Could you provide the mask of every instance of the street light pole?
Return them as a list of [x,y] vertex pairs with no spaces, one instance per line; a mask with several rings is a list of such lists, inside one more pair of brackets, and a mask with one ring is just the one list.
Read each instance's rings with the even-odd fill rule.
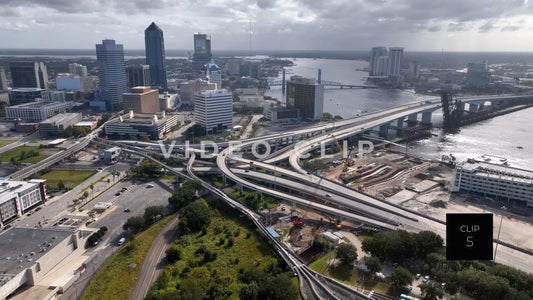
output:
[[[501,230],[503,218],[504,214],[502,213],[501,215],[499,227],[498,231],[497,240],[495,248],[493,262],[495,263],[497,251],[499,243],[499,241]],[[503,206],[500,208],[504,211],[508,210],[507,209],[507,207]]]

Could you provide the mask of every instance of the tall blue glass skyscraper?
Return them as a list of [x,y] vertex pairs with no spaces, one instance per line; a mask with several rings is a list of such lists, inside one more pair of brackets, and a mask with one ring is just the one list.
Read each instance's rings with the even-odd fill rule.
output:
[[145,31],[145,46],[146,64],[150,66],[150,70],[151,86],[157,86],[163,89],[167,89],[167,80],[165,64],[165,53],[163,32],[153,21]]
[[126,72],[125,68],[124,51],[122,44],[116,44],[114,40],[108,39],[102,41],[102,44],[96,44],[96,48],[97,62],[99,71],[100,91],[100,96],[102,100],[106,102],[107,108],[111,110],[117,110],[121,109],[122,101],[122,94],[128,91],[127,87]]

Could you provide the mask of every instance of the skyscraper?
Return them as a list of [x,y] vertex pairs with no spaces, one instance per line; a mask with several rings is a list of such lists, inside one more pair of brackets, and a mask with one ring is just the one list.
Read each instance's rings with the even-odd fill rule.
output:
[[403,55],[403,48],[401,47],[393,47],[389,48],[389,67],[388,74],[386,75],[391,75],[400,74]]
[[48,78],[46,66],[41,62],[10,62],[10,68],[13,85],[13,88],[31,88],[48,89]]
[[292,76],[289,82],[287,82],[286,97],[286,104],[287,108],[295,108],[300,110],[300,115],[303,119],[316,120],[321,118],[323,113],[324,97],[324,86],[320,84],[317,84],[315,78],[306,78],[299,76]]
[[380,46],[378,47],[373,47],[371,50],[370,56],[369,71],[369,76],[380,76],[387,75],[385,71],[385,67],[383,64],[383,58],[387,59],[387,48],[385,47]]
[[165,53],[163,32],[153,21],[145,31],[145,46],[146,64],[150,66],[150,77],[152,86],[158,86],[163,89],[167,89],[167,80],[165,64]]
[[210,35],[200,33],[194,34],[194,44],[193,63],[193,67],[195,70],[199,70],[206,64],[210,63],[212,59],[211,48],[211,39]]
[[102,100],[106,102],[108,109],[115,110],[120,109],[122,102],[122,94],[128,91],[127,84],[125,66],[123,45],[114,43],[116,42],[110,39],[102,40],[102,44],[97,44],[96,47],[97,62],[99,71],[100,89],[100,95]]
[[152,69],[147,65],[139,64],[137,65],[128,65],[126,68],[127,80],[128,86],[130,89],[134,87],[141,86],[152,86],[151,75],[150,70]]

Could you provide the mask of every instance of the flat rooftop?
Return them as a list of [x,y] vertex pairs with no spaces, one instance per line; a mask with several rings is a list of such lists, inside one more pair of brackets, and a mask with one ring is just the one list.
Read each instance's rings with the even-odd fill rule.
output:
[[[121,119],[114,119],[108,122],[107,124],[125,123],[126,124],[142,124],[151,125],[152,123],[153,115],[155,114],[142,114],[136,113],[133,118],[129,118],[129,114],[122,115],[122,121],[119,120]],[[158,124],[163,121],[165,121],[170,117],[166,115],[164,119],[162,115],[162,114],[156,114],[156,115],[158,119],[156,123]]]
[[78,113],[63,113],[49,118],[41,122],[41,124],[54,124],[75,118],[81,114]]
[[28,228],[14,227],[0,233],[0,272],[4,274],[15,275],[21,271],[30,267],[48,251],[59,243],[75,233],[75,229],[57,228],[46,227],[44,228]]
[[46,181],[42,180],[37,179],[37,180],[24,181],[6,180],[2,179],[0,182],[0,204],[7,200],[12,199],[14,193],[18,193],[26,190],[35,186],[38,183]]
[[63,104],[66,102],[62,102],[55,101],[51,102],[32,102],[20,104],[18,105],[10,106],[10,108],[36,108],[47,107],[51,107],[55,106],[59,104]]
[[477,175],[490,177],[495,178],[499,178],[529,183],[533,183],[533,171],[524,169],[516,168],[488,163],[482,162],[477,162],[471,163],[467,162],[462,165],[463,169],[471,172],[475,172]]

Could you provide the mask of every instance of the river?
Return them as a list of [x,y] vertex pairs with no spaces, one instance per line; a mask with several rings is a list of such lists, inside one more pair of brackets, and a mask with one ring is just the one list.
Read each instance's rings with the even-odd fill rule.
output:
[[[453,154],[460,161],[486,154],[501,156],[508,158],[509,164],[513,167],[533,169],[533,107],[470,125],[462,127],[459,133],[445,134],[439,127],[442,122],[441,111],[437,111],[432,115],[436,127],[432,129],[433,137],[426,139],[409,143],[409,151],[425,158],[438,159],[444,154]],[[324,112],[340,115],[344,118],[354,117],[364,111],[372,112],[410,102],[419,101],[433,97],[416,94],[410,90],[380,89],[334,89],[326,88],[324,98]],[[322,69],[322,80],[341,82],[345,84],[363,85],[368,73],[360,70],[368,66],[368,62],[357,60],[351,60],[292,58],[285,58],[293,61],[294,65],[286,69],[286,80],[295,75],[317,78],[318,69]],[[266,95],[285,101],[280,86],[267,91]],[[276,79],[281,80],[281,73]]]

